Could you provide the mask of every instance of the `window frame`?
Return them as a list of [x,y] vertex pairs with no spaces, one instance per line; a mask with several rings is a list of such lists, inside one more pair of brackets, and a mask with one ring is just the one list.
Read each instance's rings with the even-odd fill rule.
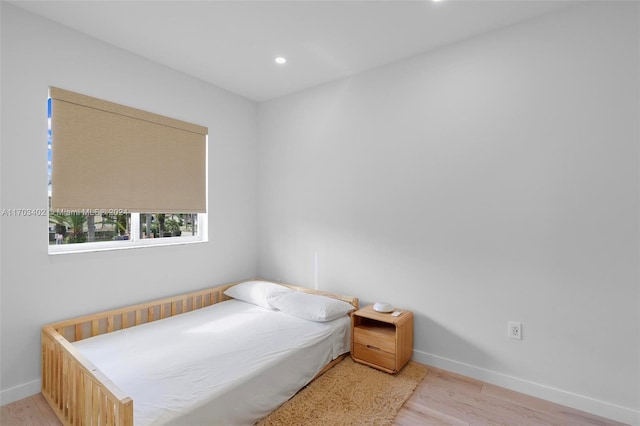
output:
[[[140,215],[146,212],[127,212],[130,216],[130,234],[128,240],[122,240],[61,244],[49,244],[49,234],[47,234],[48,255],[54,255],[135,249],[153,247],[160,247],[195,244],[208,242],[208,189],[209,145],[208,135],[206,133],[204,154],[205,158],[205,212],[197,213],[197,235],[150,238],[140,238],[140,232],[142,224]],[[51,207],[51,195],[55,186],[51,179],[52,153],[54,148],[52,140],[51,119],[51,97],[48,95],[47,114],[48,123],[47,132],[48,200],[49,198],[47,213],[48,225],[47,230],[51,224],[49,217],[53,211]]]

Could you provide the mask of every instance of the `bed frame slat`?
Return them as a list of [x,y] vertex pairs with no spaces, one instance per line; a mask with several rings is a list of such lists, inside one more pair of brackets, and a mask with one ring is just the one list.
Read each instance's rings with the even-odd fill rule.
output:
[[[108,333],[128,328],[134,324],[138,325],[181,314],[215,304],[230,298],[223,291],[239,282],[234,282],[225,285],[149,302],[59,322],[43,326],[41,332],[42,392],[45,398],[63,425],[94,426],[133,426],[133,400],[124,393],[74,347],[71,343],[86,338],[84,330],[92,336]],[[358,309],[358,298],[337,295],[279,283],[298,290],[330,296],[348,302]]]

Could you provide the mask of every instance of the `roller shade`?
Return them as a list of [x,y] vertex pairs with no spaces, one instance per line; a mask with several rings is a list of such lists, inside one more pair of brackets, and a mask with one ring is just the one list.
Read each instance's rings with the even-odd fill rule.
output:
[[201,213],[206,211],[206,136],[209,130],[204,127],[72,92],[57,88],[51,87],[50,94],[52,105],[51,115],[52,145],[52,210],[77,210],[85,209],[106,210],[117,209],[132,212],[158,212]]

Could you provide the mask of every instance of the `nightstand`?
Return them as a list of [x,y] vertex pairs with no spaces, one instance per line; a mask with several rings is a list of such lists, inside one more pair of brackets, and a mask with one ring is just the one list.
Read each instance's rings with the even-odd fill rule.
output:
[[399,308],[395,311],[401,311],[401,315],[395,316],[390,313],[381,313],[374,310],[372,304],[356,311],[352,314],[351,355],[354,361],[376,368],[389,373],[396,373],[411,359],[413,350],[413,313]]

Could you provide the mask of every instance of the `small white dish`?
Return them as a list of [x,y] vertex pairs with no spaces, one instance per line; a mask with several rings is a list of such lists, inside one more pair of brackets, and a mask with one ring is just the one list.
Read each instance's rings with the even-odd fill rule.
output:
[[394,308],[390,303],[385,302],[378,302],[374,304],[373,309],[378,312],[385,313],[393,312]]

